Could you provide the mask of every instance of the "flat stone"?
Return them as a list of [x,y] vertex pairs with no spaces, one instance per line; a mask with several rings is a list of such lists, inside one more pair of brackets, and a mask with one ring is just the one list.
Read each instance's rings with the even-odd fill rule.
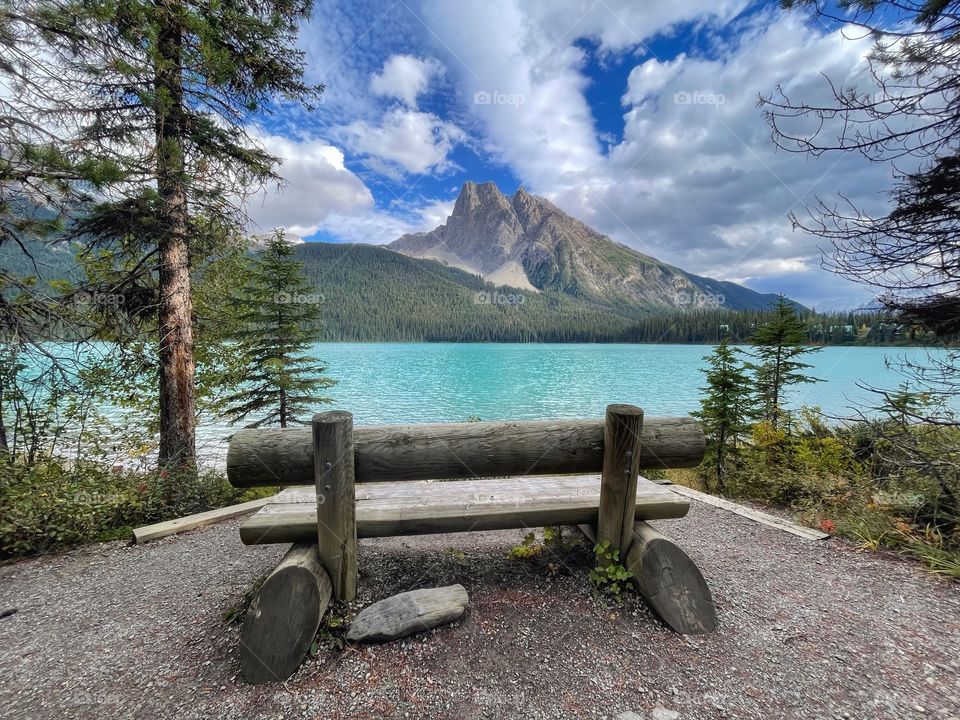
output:
[[387,642],[436,627],[459,619],[464,613],[469,601],[466,589],[461,585],[457,584],[445,587],[422,589],[402,593],[380,601],[362,610],[353,621],[347,635],[348,640],[354,642]]
[[651,715],[652,720],[678,720],[680,717],[680,712],[665,708],[661,706],[657,706],[652,710]]

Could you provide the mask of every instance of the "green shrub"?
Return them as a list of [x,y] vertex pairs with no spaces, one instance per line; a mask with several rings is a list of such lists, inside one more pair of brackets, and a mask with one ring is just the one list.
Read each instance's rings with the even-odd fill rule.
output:
[[618,548],[611,546],[610,541],[606,540],[601,543],[595,545],[596,565],[590,572],[589,579],[596,592],[610,598],[615,604],[620,605],[633,573],[627,570],[620,560],[620,554]]
[[116,539],[128,535],[130,528],[204,511],[272,493],[272,489],[251,492],[234,489],[221,472],[205,471],[170,474],[163,472],[142,473],[112,468],[97,462],[45,458],[28,465],[6,459],[0,460],[0,559],[31,555],[106,539]]
[[814,412],[802,413],[804,423],[790,432],[761,423],[754,427],[751,444],[742,450],[727,479],[727,495],[757,501],[793,511],[801,522],[848,538],[865,550],[874,551],[884,548],[904,553],[921,561],[930,571],[956,578],[960,569],[960,519],[955,511],[960,463],[960,431],[954,428],[869,421],[838,429],[829,428]]

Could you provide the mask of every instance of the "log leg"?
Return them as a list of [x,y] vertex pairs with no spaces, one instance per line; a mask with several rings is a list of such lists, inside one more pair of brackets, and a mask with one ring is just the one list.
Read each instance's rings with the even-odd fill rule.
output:
[[358,580],[354,453],[352,414],[344,411],[333,411],[314,415],[313,424],[314,467],[317,502],[317,534],[320,560],[332,580],[334,597],[339,601],[350,602],[356,598]]
[[[709,587],[696,565],[683,550],[671,540],[644,522],[639,521],[633,524],[632,541],[623,564],[633,574],[631,579],[644,599],[668,627],[681,634],[703,634],[713,632],[717,624],[716,610]],[[595,528],[581,524],[580,529],[593,541],[596,536]]]
[[240,661],[242,673],[248,682],[255,684],[285,680],[297,670],[309,650],[314,639],[322,617],[330,601],[332,589],[330,578],[320,563],[315,542],[295,543],[262,585],[247,611],[241,632],[240,645]]
[[606,408],[603,461],[601,481],[601,492],[597,524],[597,543],[609,542],[609,547],[619,549],[621,560],[625,557],[632,539],[631,529],[635,514],[640,452],[640,440],[643,422],[643,410],[633,405],[611,405]]

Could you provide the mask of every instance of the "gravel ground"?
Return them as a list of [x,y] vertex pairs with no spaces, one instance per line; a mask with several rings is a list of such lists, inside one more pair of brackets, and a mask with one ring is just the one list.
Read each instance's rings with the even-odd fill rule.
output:
[[18,613],[0,620],[0,717],[11,718],[593,718],[672,720],[679,718],[960,718],[960,587],[938,580],[897,559],[861,554],[839,541],[808,542],[695,501],[687,519],[655,523],[691,553],[711,585],[722,625],[716,635],[685,638],[665,630],[634,595],[618,611],[602,607],[592,598],[587,579],[590,557],[584,550],[535,562],[507,560],[506,553],[524,534],[518,531],[360,541],[361,605],[412,588],[461,582],[470,593],[471,609],[462,622],[392,644],[321,652],[284,685],[252,687],[239,678],[238,626],[225,623],[221,615],[282,556],[284,546],[242,547],[237,536],[238,520],[138,547],[109,543],[0,567],[0,609],[18,607]]

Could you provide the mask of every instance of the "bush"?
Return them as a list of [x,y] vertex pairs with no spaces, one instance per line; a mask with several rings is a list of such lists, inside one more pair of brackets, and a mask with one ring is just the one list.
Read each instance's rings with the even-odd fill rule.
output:
[[[828,427],[814,412],[803,413],[803,422],[791,432],[761,422],[754,426],[750,443],[741,449],[729,469],[726,485],[727,494],[793,511],[801,522],[851,539],[865,550],[891,549],[917,558],[930,570],[949,577],[960,577],[960,518],[956,516],[957,470],[960,465],[960,436],[957,429],[915,425],[904,428],[873,420],[838,429]],[[705,465],[699,469],[701,476],[713,470]]]
[[28,465],[5,459],[0,460],[0,559],[32,555],[91,542],[128,536],[131,528],[209,510],[271,493],[272,489],[245,491],[232,488],[222,473],[211,471],[168,473],[162,471],[142,473],[123,470],[92,461],[45,458]]

